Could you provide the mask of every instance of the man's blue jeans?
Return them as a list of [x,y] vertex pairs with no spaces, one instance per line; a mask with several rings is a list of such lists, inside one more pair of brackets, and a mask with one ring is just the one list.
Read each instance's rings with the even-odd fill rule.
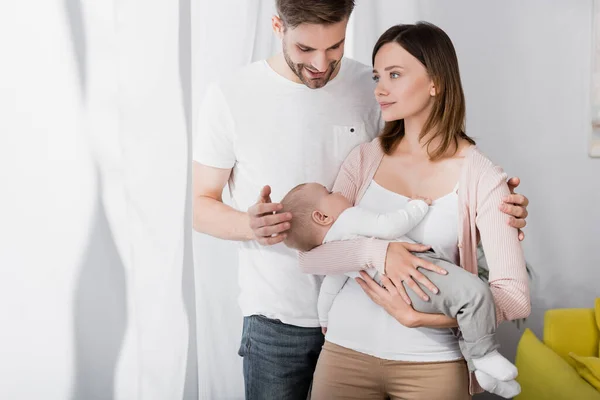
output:
[[262,316],[254,315],[244,318],[242,338],[239,353],[243,358],[243,363],[246,400],[306,400],[311,386],[313,375],[320,352],[325,340],[320,328],[304,328],[285,324],[277,320],[268,319]]

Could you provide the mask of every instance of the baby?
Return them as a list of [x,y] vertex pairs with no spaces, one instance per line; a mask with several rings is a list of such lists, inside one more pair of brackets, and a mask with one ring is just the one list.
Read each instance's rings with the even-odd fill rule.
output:
[[[461,334],[459,344],[470,371],[474,371],[481,386],[486,390],[509,399],[520,393],[520,385],[516,382],[517,368],[496,350],[499,346],[495,338],[496,325],[495,304],[489,287],[476,276],[458,266],[443,259],[433,252],[415,254],[421,258],[438,265],[447,271],[445,276],[422,268],[418,269],[441,291],[428,301],[424,301],[403,283],[415,310],[426,313],[441,313],[457,319]],[[352,205],[341,193],[334,193],[318,183],[306,183],[295,187],[282,199],[283,212],[292,212],[291,226],[284,242],[288,247],[303,251],[308,251],[322,244],[333,241],[354,239],[360,236],[415,243],[404,236],[420,223],[428,211],[431,201],[423,198],[413,198],[404,209],[384,214],[375,213]],[[329,312],[337,295],[350,277],[358,277],[357,272],[344,275],[328,275],[323,281],[318,300],[318,318],[325,334]],[[381,285],[379,274],[374,268],[367,268],[366,272]]]

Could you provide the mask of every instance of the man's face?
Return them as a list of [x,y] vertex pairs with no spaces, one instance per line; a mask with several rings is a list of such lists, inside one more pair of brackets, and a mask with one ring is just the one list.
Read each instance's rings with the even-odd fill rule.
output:
[[282,43],[284,57],[288,65],[301,82],[311,89],[316,89],[325,86],[328,82],[335,75],[344,51],[344,44],[347,20],[328,25],[302,24],[293,29],[289,27],[284,31]]

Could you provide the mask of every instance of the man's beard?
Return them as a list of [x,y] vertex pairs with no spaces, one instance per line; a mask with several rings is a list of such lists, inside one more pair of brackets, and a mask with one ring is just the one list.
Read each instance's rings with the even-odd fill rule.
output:
[[302,74],[302,70],[306,68],[304,64],[295,64],[291,59],[284,46],[283,51],[284,58],[289,67],[300,80],[303,84],[312,89],[316,89],[324,87],[329,81],[340,61],[338,60],[331,62],[327,70],[322,77],[312,79],[307,77]]

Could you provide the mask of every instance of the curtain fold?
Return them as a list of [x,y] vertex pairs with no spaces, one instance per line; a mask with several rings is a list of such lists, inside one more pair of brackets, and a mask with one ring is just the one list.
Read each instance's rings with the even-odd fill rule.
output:
[[188,344],[188,322],[182,294],[184,223],[188,165],[187,134],[182,87],[192,83],[180,81],[179,2],[127,0],[91,1],[67,0],[58,2],[3,2],[0,6],[0,46],[8,61],[0,65],[0,177],[10,196],[3,195],[1,217],[0,283],[1,315],[0,348],[0,398],[13,399],[179,399],[183,396]]

